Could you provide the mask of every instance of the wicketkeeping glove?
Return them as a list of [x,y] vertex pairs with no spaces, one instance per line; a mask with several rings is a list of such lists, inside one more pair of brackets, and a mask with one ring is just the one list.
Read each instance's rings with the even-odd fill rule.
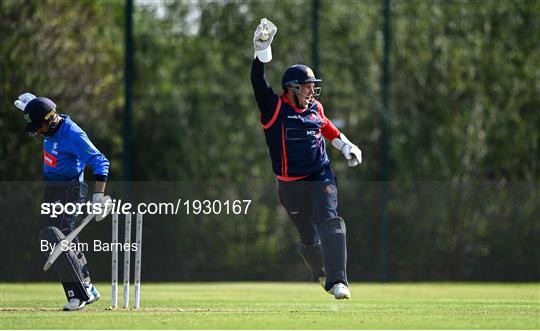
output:
[[362,155],[361,151],[357,146],[350,142],[344,134],[341,132],[339,137],[332,140],[332,145],[343,153],[350,167],[354,167],[362,163]]
[[20,95],[17,100],[14,101],[15,106],[22,111],[24,111],[25,108],[28,103],[32,100],[36,98],[36,96],[30,93],[27,92]]
[[99,204],[101,207],[101,212],[97,214],[96,213],[95,220],[98,221],[98,222],[102,220],[111,212],[112,208],[112,200],[110,196],[105,196],[104,193],[98,192],[97,192],[93,194],[92,200],[92,204]]
[[253,40],[255,53],[254,58],[258,57],[261,62],[266,63],[272,61],[272,56],[271,45],[274,36],[277,32],[277,27],[270,21],[265,18],[263,18],[255,31]]

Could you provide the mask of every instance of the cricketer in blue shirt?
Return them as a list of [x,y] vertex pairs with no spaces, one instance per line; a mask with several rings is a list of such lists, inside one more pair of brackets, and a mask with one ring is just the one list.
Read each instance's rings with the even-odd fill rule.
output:
[[[109,171],[109,161],[92,143],[85,132],[67,115],[57,114],[56,105],[52,100],[44,97],[37,97],[30,93],[24,93],[14,102],[15,106],[23,111],[26,124],[25,130],[31,135],[43,139],[43,166],[45,185],[44,197],[43,202],[47,204],[60,204],[64,206],[77,203],[84,204],[87,195],[88,187],[84,182],[84,169],[88,164],[94,172],[95,188],[91,203],[105,206],[110,197],[104,196],[104,192]],[[98,300],[100,295],[96,288],[92,285],[86,259],[82,251],[66,250],[52,266],[64,288],[65,293],[68,303],[62,308],[68,311],[77,310]],[[41,230],[39,235],[41,242],[45,241],[49,245],[58,245],[64,237],[75,229],[77,213],[64,212],[57,215],[45,215],[48,225]],[[75,247],[79,247],[79,241],[77,237],[73,242]],[[103,215],[95,215],[97,221],[102,219]],[[50,254],[48,250],[43,252],[46,257]]]
[[43,142],[44,161],[43,168],[45,182],[73,181],[84,182],[84,169],[87,164],[92,168],[96,181],[105,181],[108,175],[109,167],[109,161],[92,143],[85,132],[67,115],[57,115],[62,119],[53,135],[45,136]]

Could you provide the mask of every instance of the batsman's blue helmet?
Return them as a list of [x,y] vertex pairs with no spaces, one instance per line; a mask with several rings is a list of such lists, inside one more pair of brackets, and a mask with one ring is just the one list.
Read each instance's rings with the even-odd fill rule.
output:
[[24,117],[27,123],[25,128],[27,132],[36,132],[43,124],[47,122],[53,117],[56,112],[56,104],[51,100],[45,97],[37,97],[29,102],[26,106],[24,110]]
[[286,69],[283,75],[282,80],[282,87],[285,91],[289,85],[294,84],[315,83],[323,81],[315,77],[312,69],[305,65],[301,64],[296,64]]

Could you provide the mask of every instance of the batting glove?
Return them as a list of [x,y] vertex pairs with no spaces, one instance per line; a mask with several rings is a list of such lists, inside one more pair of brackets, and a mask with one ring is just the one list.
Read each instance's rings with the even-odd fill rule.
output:
[[17,100],[14,101],[14,105],[19,109],[23,112],[25,108],[28,103],[32,100],[36,98],[36,96],[30,93],[27,92],[20,95]]
[[362,155],[361,151],[357,146],[350,142],[344,134],[341,132],[339,137],[332,140],[332,145],[336,148],[340,150],[344,155],[347,160],[347,162],[350,167],[354,167],[362,163]]
[[253,40],[254,46],[255,51],[254,58],[258,57],[261,62],[266,63],[271,61],[272,59],[271,43],[272,43],[274,36],[277,32],[277,27],[270,21],[265,18],[263,18],[255,31]]
[[104,219],[111,211],[113,206],[112,205],[112,200],[110,196],[106,196],[101,192],[97,192],[93,194],[92,200],[92,204],[101,206],[101,210],[94,209],[95,211],[99,211],[100,212],[96,214],[95,219],[98,222]]

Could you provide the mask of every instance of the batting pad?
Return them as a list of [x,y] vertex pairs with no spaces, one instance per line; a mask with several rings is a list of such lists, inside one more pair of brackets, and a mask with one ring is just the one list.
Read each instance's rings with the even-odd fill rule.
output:
[[348,285],[346,277],[346,262],[347,258],[346,243],[346,229],[344,220],[340,217],[323,220],[324,224],[320,232],[321,243],[322,245],[321,249],[326,275],[326,282],[325,289],[329,290],[332,285],[339,282]]
[[321,253],[321,243],[319,242],[314,245],[310,245],[298,244],[298,251],[305,263],[313,274],[314,280],[316,283],[319,277],[324,277],[325,275],[323,268],[323,263]]
[[[89,301],[89,296],[84,286],[83,282],[89,282],[90,279],[85,274],[84,268],[86,261],[83,254],[78,252],[74,252],[70,250],[64,251],[52,266],[57,275],[58,279],[62,282],[67,299],[73,298],[77,298],[83,301]],[[55,244],[59,245],[65,237],[63,233],[57,228],[49,225],[41,230],[39,236],[40,240],[46,240],[50,245]],[[44,253],[46,258],[50,252],[45,251]],[[82,257],[78,259],[78,253]]]

